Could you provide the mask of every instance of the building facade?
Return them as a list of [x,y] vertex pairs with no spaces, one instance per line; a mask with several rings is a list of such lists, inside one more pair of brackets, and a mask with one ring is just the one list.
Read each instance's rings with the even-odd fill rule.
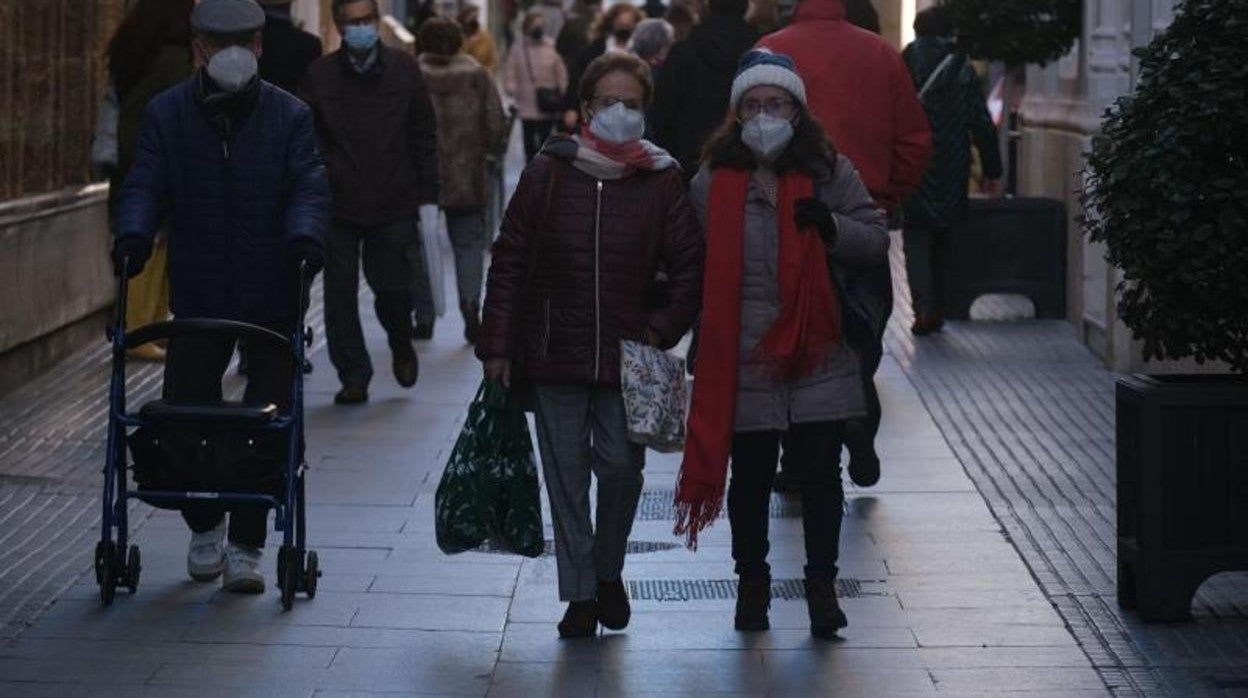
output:
[[[1115,289],[1120,277],[1105,261],[1103,247],[1086,241],[1078,221],[1084,214],[1079,201],[1086,155],[1106,109],[1135,86],[1136,67],[1131,50],[1147,44],[1172,21],[1177,0],[1085,0],[1082,38],[1070,55],[1052,65],[1028,68],[1027,95],[1022,105],[1023,131],[1020,158],[1020,194],[1066,200],[1071,217],[1068,242],[1067,279],[1068,315],[1084,342],[1117,371],[1138,371],[1146,368],[1137,345],[1115,314]],[[1149,364],[1150,371],[1168,368]],[[1191,366],[1173,367],[1189,370]]]

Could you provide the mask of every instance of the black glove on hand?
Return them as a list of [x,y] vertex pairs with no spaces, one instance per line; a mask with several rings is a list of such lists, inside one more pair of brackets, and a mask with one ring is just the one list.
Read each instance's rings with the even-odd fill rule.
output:
[[144,237],[129,235],[118,238],[115,242],[112,252],[112,258],[115,276],[120,277],[124,271],[128,279],[139,275],[152,253],[152,243]]
[[300,263],[307,262],[309,278],[322,270],[324,266],[324,253],[321,245],[309,238],[300,237],[291,242],[288,247],[288,257],[293,267],[297,270]]
[[828,206],[820,200],[815,198],[805,198],[796,202],[794,219],[799,229],[810,227],[815,228],[829,249],[835,248],[837,238],[837,225]]

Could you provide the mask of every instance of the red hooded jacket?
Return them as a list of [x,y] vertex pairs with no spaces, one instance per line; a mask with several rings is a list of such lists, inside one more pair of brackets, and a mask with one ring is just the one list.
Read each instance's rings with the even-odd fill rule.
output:
[[763,38],[758,45],[791,57],[804,81],[811,111],[820,121],[837,149],[852,161],[877,204],[891,211],[920,185],[932,147],[930,127],[910,75],[898,51],[880,37],[847,23],[842,0],[800,0],[790,26]]

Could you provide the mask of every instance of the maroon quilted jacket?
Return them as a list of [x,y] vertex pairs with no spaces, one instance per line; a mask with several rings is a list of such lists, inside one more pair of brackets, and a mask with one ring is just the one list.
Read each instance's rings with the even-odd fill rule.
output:
[[[618,180],[600,181],[545,153],[535,158],[524,172],[507,209],[493,253],[483,312],[483,327],[476,349],[479,358],[518,358],[521,372],[534,383],[583,383],[618,386],[621,339],[644,340],[647,328],[653,328],[667,348],[676,344],[691,325],[700,307],[705,242],[679,171],[638,172]],[[644,309],[643,297],[659,269],[670,279],[670,302],[662,308]],[[539,234],[538,255],[530,288],[524,289],[530,253]],[[539,233],[553,167],[555,185],[546,228]]]

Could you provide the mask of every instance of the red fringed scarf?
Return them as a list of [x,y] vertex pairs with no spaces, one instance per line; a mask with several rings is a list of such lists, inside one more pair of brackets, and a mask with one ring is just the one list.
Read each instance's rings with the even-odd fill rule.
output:
[[[717,519],[722,507],[734,429],[738,376],[745,206],[751,172],[722,168],[714,171],[708,204],[707,247],[702,315],[692,403],[683,463],[678,478],[675,501],[677,516],[675,534],[686,536],[689,548],[696,549],[698,533]],[[815,230],[798,230],[794,219],[796,202],[814,195],[814,185],[810,177],[797,173],[780,175],[777,199],[779,230],[778,270],[782,312],[754,350],[753,360],[766,365],[779,381],[791,380],[811,374],[825,364],[841,340],[840,306],[828,271],[826,246]]]

